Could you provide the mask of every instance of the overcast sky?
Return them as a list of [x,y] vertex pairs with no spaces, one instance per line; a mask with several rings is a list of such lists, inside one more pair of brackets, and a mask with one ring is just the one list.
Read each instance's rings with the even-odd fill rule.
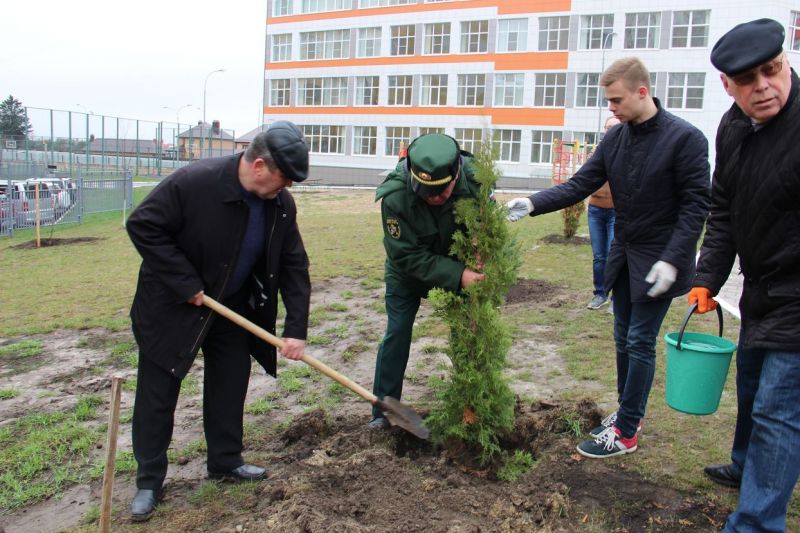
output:
[[[227,70],[208,77],[206,96],[206,121],[218,119],[224,129],[234,129],[237,137],[260,125],[262,105],[266,0],[139,0],[133,3],[104,0],[4,1],[0,13],[0,100],[12,95],[26,106],[77,111],[145,120],[176,122],[176,108],[191,104],[180,111],[180,123],[196,124],[202,117],[204,79],[215,69]],[[49,132],[34,131],[34,135],[45,135]],[[43,127],[34,123],[35,130]]]

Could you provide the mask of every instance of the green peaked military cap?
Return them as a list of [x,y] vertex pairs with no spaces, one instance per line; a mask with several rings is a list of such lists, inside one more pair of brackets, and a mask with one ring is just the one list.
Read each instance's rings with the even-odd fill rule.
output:
[[411,177],[412,188],[418,196],[425,197],[436,196],[442,193],[458,175],[460,163],[460,149],[456,140],[449,136],[442,134],[429,134],[418,137],[410,144],[407,151],[407,162]]

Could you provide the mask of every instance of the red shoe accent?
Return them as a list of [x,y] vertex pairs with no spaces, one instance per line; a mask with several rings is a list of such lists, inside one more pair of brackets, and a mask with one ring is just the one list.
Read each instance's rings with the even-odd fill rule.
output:
[[638,443],[638,432],[634,434],[634,436],[630,438],[623,437],[619,429],[615,426],[613,426],[615,432],[618,436],[620,442],[628,449],[637,447]]

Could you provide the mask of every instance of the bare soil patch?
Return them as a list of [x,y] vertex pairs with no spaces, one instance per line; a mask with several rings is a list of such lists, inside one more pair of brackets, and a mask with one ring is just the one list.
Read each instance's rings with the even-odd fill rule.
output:
[[[71,238],[44,238],[40,239],[41,247],[46,247],[85,243],[93,243],[103,239],[96,237],[73,237]],[[12,246],[13,249],[36,249],[36,240],[31,240]]]
[[568,239],[560,234],[551,234],[539,239],[543,242],[549,244],[576,245],[582,245],[591,244],[590,238],[580,235],[576,235]]

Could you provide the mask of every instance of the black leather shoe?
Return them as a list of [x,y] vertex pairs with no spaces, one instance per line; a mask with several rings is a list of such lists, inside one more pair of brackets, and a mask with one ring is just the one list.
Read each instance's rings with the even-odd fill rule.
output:
[[390,424],[386,418],[382,417],[375,417],[370,420],[367,425],[369,429],[376,430],[385,430],[390,428]]
[[216,472],[208,471],[208,478],[213,479],[238,482],[241,481],[255,481],[263,479],[266,475],[266,471],[264,468],[248,464],[244,464],[228,472]]
[[148,520],[152,515],[158,502],[161,497],[161,490],[142,489],[138,489],[136,494],[133,499],[131,505],[131,520],[135,522],[143,522]]
[[704,467],[704,474],[714,482],[728,487],[739,488],[741,483],[741,475],[733,464],[717,464]]

